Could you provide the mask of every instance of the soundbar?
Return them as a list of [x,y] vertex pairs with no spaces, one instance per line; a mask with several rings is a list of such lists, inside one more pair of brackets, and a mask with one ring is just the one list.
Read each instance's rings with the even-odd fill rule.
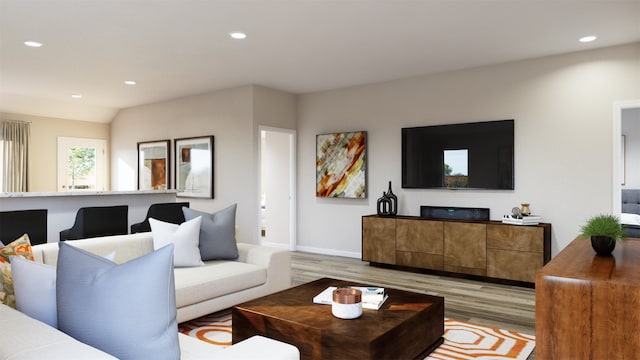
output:
[[420,206],[420,215],[421,217],[437,219],[449,219],[472,220],[488,221],[490,217],[489,214],[489,208],[477,208],[455,207],[431,206]]

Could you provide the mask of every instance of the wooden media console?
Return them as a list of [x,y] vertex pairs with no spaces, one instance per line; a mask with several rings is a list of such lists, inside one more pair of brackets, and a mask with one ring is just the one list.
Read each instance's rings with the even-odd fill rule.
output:
[[362,216],[362,260],[377,265],[392,266],[409,269],[467,277],[475,277],[491,281],[533,287],[535,280],[535,274],[551,259],[551,224],[545,223],[524,226],[504,224],[498,221],[446,220],[407,216],[386,217],[374,215]]

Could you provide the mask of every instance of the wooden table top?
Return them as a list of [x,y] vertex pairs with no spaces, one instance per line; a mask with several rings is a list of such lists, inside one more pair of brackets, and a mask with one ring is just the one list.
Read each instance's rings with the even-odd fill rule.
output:
[[[388,331],[417,313],[434,304],[444,304],[444,298],[394,289],[384,288],[389,297],[379,310],[364,309],[361,317],[348,321],[334,317],[331,310],[331,305],[313,304],[313,298],[328,287],[333,286],[373,286],[369,284],[362,284],[327,278],[323,278],[318,280],[279,292],[235,306],[244,310],[258,312],[273,317],[293,322],[303,323],[309,327],[329,329],[333,332],[351,335],[356,328],[361,337],[375,337]],[[375,323],[375,326],[362,326],[366,323]]]
[[600,281],[606,281],[620,283],[629,283],[636,284],[640,283],[640,239],[629,238],[617,243],[612,255],[607,257],[597,256],[592,247],[589,239],[582,239],[578,237],[566,247],[549,263],[538,272],[537,276],[554,276],[579,280]]

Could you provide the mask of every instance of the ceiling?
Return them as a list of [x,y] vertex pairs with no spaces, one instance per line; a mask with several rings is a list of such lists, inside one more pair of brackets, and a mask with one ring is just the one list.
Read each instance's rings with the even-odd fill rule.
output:
[[[256,84],[298,94],[352,86],[622,44],[640,42],[640,1],[536,0],[191,0],[0,0],[0,111],[4,112],[109,123],[119,109],[249,84]],[[228,35],[233,31],[246,32],[247,39],[237,41]],[[578,43],[579,36],[598,35],[596,42]],[[38,49],[22,45],[28,39],[45,44]],[[124,80],[136,80],[135,86],[124,85]],[[81,99],[70,98],[75,93],[83,95]]]

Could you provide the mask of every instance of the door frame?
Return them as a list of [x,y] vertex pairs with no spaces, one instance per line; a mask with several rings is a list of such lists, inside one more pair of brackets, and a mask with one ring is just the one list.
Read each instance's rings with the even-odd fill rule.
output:
[[621,159],[622,157],[622,143],[621,139],[622,133],[622,114],[623,110],[640,108],[640,100],[633,100],[629,101],[625,101],[615,102],[613,106],[613,171],[612,202],[613,200],[612,209],[613,209],[612,213],[617,216],[620,216],[622,210],[621,201],[621,194],[622,186],[620,181],[620,177],[622,169]]
[[[262,185],[263,181],[262,176],[262,137],[261,135],[263,131],[268,132],[275,132],[287,134],[289,135],[289,196],[289,234],[288,249],[294,251],[297,245],[297,218],[296,205],[297,201],[296,178],[296,130],[265,126],[258,126],[259,141],[258,152],[258,172],[259,176],[258,187],[258,225],[257,233],[260,234],[261,228],[261,205]],[[263,238],[259,234],[259,239]]]

